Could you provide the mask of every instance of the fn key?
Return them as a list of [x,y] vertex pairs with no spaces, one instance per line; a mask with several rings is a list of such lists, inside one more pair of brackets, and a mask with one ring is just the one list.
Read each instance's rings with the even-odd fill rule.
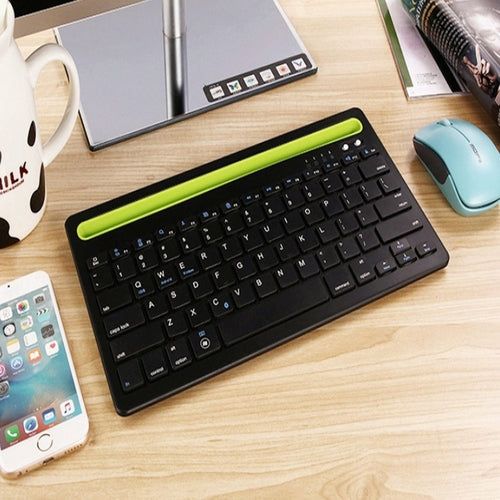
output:
[[121,364],[118,368],[118,373],[122,388],[124,392],[129,392],[143,385],[144,383],[144,379],[138,359],[133,359]]

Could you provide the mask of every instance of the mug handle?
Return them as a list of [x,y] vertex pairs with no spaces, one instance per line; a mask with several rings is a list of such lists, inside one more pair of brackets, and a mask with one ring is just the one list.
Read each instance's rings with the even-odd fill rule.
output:
[[34,90],[41,71],[48,63],[55,61],[61,62],[66,68],[70,83],[70,93],[63,117],[57,128],[53,134],[42,147],[42,160],[45,167],[49,165],[64,147],[72,132],[79,108],[80,88],[78,73],[76,66],[71,56],[67,50],[56,44],[51,43],[42,46],[35,50],[26,60],[27,69],[31,84]]

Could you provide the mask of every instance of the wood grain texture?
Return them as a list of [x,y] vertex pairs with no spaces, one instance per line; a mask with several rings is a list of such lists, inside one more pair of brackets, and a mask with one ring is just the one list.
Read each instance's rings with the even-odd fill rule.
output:
[[[174,498],[268,499],[313,498],[342,499],[496,499],[500,489],[500,208],[470,219],[454,214],[415,156],[411,140],[416,129],[440,117],[458,116],[480,126],[500,146],[500,130],[471,96],[406,100],[374,0],[280,0],[320,69],[316,75],[95,153],[88,152],[79,122],[62,154],[47,168],[48,209],[41,223],[24,242],[0,252],[0,275],[3,282],[39,268],[47,271],[52,277],[90,418],[91,434],[86,448],[14,482],[0,481],[0,498]],[[417,283],[134,416],[123,418],[115,415],[64,231],[65,218],[80,210],[353,106],[362,107],[451,254],[449,267]],[[57,124],[68,89],[63,69],[51,66],[43,72],[37,91],[39,119],[46,137]],[[19,40],[24,54],[53,39],[49,31]]]

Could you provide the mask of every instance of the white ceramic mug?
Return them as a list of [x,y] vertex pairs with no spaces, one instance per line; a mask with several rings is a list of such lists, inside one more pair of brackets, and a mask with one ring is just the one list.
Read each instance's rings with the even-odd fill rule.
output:
[[[55,44],[47,44],[36,50],[24,61],[16,43],[13,38],[13,31],[15,18],[12,6],[7,2],[0,0],[0,248],[8,246],[21,240],[31,232],[42,218],[46,205],[45,169],[60,152],[71,135],[78,111],[80,90],[77,70],[72,58],[66,50]],[[35,107],[34,90],[40,73],[44,66],[53,61],[60,61],[66,68],[71,86],[67,107],[59,126],[45,144],[41,143]],[[5,11],[1,12],[3,3]]]

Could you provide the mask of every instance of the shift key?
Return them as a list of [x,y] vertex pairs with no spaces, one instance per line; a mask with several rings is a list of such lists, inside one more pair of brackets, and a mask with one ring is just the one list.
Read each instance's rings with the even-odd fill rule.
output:
[[423,227],[423,219],[412,212],[405,213],[391,218],[379,224],[376,229],[381,239],[385,243],[394,240],[419,229]]
[[161,323],[156,323],[141,327],[133,331],[127,333],[110,341],[110,346],[114,359],[116,362],[124,360],[144,351],[161,344],[164,342],[164,338],[162,330]]

